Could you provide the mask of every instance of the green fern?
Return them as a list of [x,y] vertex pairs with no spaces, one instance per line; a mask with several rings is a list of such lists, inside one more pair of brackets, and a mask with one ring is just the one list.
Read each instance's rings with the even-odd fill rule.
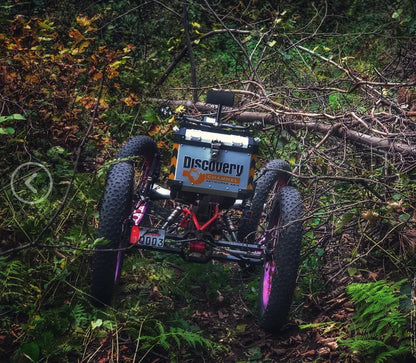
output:
[[213,350],[216,346],[212,341],[204,337],[198,332],[186,330],[182,328],[178,327],[170,327],[167,332],[165,328],[161,322],[157,320],[156,325],[160,333],[156,336],[141,336],[140,340],[145,343],[143,347],[149,347],[159,345],[167,350],[171,348],[173,344],[176,344],[178,348],[181,348],[182,344],[188,345],[195,349],[200,348],[209,350]]
[[90,321],[90,317],[88,313],[85,310],[84,306],[78,303],[71,310],[71,317],[74,319],[76,328],[77,327],[85,327]]
[[1,258],[0,263],[1,268],[0,271],[0,301],[6,302],[10,302],[14,300],[22,301],[26,296],[25,287],[27,283],[24,278],[27,271],[27,267],[19,260],[8,260],[5,258]]
[[404,279],[395,283],[390,283],[384,280],[370,283],[353,283],[347,287],[347,292],[353,301],[356,309],[350,328],[354,333],[352,338],[340,341],[340,343],[345,345],[353,351],[366,358],[376,362],[384,362],[392,359],[396,360],[410,353],[410,334],[408,326],[408,314],[406,314],[399,309],[400,301],[406,296],[400,293],[400,288],[408,280]]

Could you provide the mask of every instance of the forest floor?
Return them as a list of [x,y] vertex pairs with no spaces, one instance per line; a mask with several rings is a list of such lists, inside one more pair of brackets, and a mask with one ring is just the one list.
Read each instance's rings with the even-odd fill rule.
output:
[[[322,280],[321,289],[309,296],[295,297],[290,318],[279,335],[272,335],[264,332],[258,324],[255,303],[254,289],[251,298],[247,297],[248,285],[253,285],[255,275],[243,273],[238,265],[229,265],[227,289],[218,290],[216,295],[206,293],[209,287],[201,283],[197,286],[190,286],[193,298],[191,303],[181,299],[164,296],[157,288],[152,292],[154,301],[169,300],[169,310],[173,313],[179,311],[188,311],[187,322],[191,325],[199,327],[203,336],[221,347],[219,351],[211,354],[182,348],[183,356],[176,359],[180,362],[331,362],[347,361],[356,362],[357,358],[350,354],[346,348],[339,344],[339,339],[347,337],[349,322],[354,310],[350,301],[345,292],[345,287],[352,282],[362,282],[381,277],[381,269],[378,275],[356,272],[352,277],[348,270],[339,265],[339,257],[345,258],[348,250],[344,244],[342,253],[332,248],[325,256],[325,260],[332,261],[323,265],[320,272]],[[172,362],[168,352],[155,349],[150,352],[142,362]],[[134,350],[135,342],[129,342],[124,357],[132,357]],[[172,264],[179,280],[184,270],[179,263]],[[103,347],[102,353],[111,349],[110,344],[107,348]]]
[[[342,236],[338,244],[326,248],[322,259],[323,263],[316,277],[320,280],[319,288],[315,289],[311,288],[311,295],[295,296],[290,319],[279,335],[272,335],[264,332],[257,322],[257,311],[253,302],[248,303],[243,290],[243,286],[253,279],[253,276],[244,277],[240,269],[232,270],[231,287],[230,292],[222,292],[223,298],[222,302],[212,302],[201,296],[198,304],[198,308],[192,318],[195,324],[201,327],[211,339],[229,348],[211,361],[220,362],[320,362],[358,361],[346,348],[339,344],[339,339],[345,338],[349,335],[348,328],[354,309],[352,304],[345,291],[346,286],[354,282],[365,282],[383,278],[383,270],[375,265],[371,272],[358,269],[350,270],[348,261],[355,244],[348,236]],[[301,276],[298,283],[303,285],[305,277]],[[211,359],[203,359],[208,363]]]
[[[229,349],[211,360],[217,362],[292,362],[325,361],[337,362],[347,359],[347,350],[339,346],[337,342],[340,333],[352,315],[353,309],[351,304],[345,293],[345,286],[352,280],[348,275],[338,279],[327,289],[312,297],[306,302],[295,302],[290,319],[279,335],[275,336],[264,332],[257,322],[256,310],[247,306],[247,302],[238,286],[243,286],[245,282],[239,271],[235,271],[232,283],[234,289],[229,292],[223,292],[223,302],[214,302],[201,298],[197,309],[192,317],[193,322],[204,330],[207,336]],[[301,328],[308,324],[314,324],[312,328]],[[211,359],[203,359],[207,362]]]

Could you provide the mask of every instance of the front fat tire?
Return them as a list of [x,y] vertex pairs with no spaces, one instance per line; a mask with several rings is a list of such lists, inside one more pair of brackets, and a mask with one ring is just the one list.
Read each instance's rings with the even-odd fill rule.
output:
[[[277,191],[273,205],[269,217],[269,230],[274,227],[277,227],[279,231],[274,249],[270,261],[274,262],[274,273],[271,279],[270,293],[268,296],[267,304],[264,303],[263,294],[265,274],[265,267],[260,281],[259,298],[259,311],[260,325],[267,331],[273,333],[277,333],[286,322],[289,312],[293,297],[294,290],[296,285],[297,274],[300,261],[300,255],[302,235],[302,202],[301,197],[297,189],[293,187],[287,186]],[[269,239],[266,244],[271,242]]]
[[123,227],[127,228],[125,221],[131,210],[134,179],[134,168],[131,162],[121,162],[114,165],[111,169],[107,179],[107,183],[102,203],[97,234],[97,238],[103,238],[108,241],[108,244],[97,246],[93,257],[91,283],[91,293],[94,305],[98,306],[109,305],[112,299],[114,288],[121,271],[116,275],[117,260],[119,259],[119,269],[121,269],[122,252],[114,251],[100,251],[102,250],[122,248],[126,246],[126,233],[123,233]]
[[[111,304],[115,286],[120,276],[123,256],[123,251],[106,251],[109,249],[117,249],[124,248],[128,245],[129,227],[127,220],[132,210],[135,174],[133,161],[120,161],[112,166],[109,171],[107,178],[106,186],[101,205],[97,237],[105,239],[109,243],[97,246],[93,257],[91,279],[91,289],[92,301],[94,305],[99,306],[107,305]],[[159,153],[156,143],[148,136],[139,135],[129,140],[123,147],[117,156],[118,160],[134,156],[141,156],[148,161],[151,161],[155,155]],[[159,175],[159,164],[157,170],[153,170],[156,177]]]

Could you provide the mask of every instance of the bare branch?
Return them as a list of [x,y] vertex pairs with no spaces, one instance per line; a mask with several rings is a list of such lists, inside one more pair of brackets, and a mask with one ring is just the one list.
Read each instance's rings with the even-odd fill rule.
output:
[[[239,122],[248,122],[261,121],[265,124],[274,124],[289,129],[310,131],[325,135],[329,134],[342,139],[346,138],[352,142],[370,148],[375,151],[386,152],[393,151],[409,155],[416,156],[416,144],[409,142],[408,144],[390,139],[398,134],[385,134],[378,132],[382,137],[375,136],[347,128],[347,124],[357,117],[354,113],[348,112],[344,114],[334,115],[311,113],[294,110],[290,111],[275,109],[271,106],[258,103],[253,103],[259,108],[267,109],[270,112],[259,112],[243,111],[239,109],[224,108],[224,113],[230,113],[232,118]],[[213,112],[215,107],[199,102],[195,103],[190,101],[174,101],[155,99],[151,99],[152,102],[156,102],[169,103],[173,105],[183,105],[189,108],[194,108],[204,112]],[[329,120],[331,121],[338,120],[339,124],[324,123]],[[253,94],[249,91],[240,91],[240,93],[248,93]],[[372,131],[376,131],[370,128],[366,124],[366,128]],[[276,116],[285,116],[283,120]],[[361,120],[360,123],[366,123]]]
[[[369,82],[361,78],[350,70],[344,67],[330,59],[323,56],[309,49],[299,45],[295,47],[306,52],[321,60],[330,64],[343,72],[354,82],[354,86],[348,91],[351,92],[355,89],[362,86],[366,90],[380,99],[384,103],[393,108],[399,113],[403,115],[405,113],[400,107],[400,106],[387,99],[384,95],[373,87],[373,85],[382,86],[384,83],[377,82]],[[398,84],[395,84],[396,87]]]

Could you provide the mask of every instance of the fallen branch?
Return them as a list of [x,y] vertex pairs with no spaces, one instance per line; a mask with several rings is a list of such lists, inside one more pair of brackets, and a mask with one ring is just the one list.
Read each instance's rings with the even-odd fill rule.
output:
[[[391,138],[397,135],[385,133],[384,137],[371,135],[347,128],[347,123],[357,116],[351,112],[335,116],[331,115],[305,112],[293,110],[289,111],[276,109],[262,105],[257,105],[260,107],[266,107],[270,112],[261,112],[241,111],[240,109],[224,107],[224,114],[228,114],[229,117],[239,122],[248,122],[260,121],[264,124],[278,125],[283,128],[297,130],[302,130],[319,133],[325,135],[329,133],[333,136],[343,139],[346,139],[356,144],[370,148],[374,151],[379,151],[384,153],[394,151],[402,154],[416,156],[416,144],[412,142],[407,143],[396,141]],[[200,112],[215,112],[216,107],[202,102],[194,102],[182,100],[150,99],[150,101],[158,103],[167,103],[176,106],[183,105],[188,108],[197,110]],[[332,121],[337,120],[339,123],[335,128],[333,124],[324,122],[328,120]]]

